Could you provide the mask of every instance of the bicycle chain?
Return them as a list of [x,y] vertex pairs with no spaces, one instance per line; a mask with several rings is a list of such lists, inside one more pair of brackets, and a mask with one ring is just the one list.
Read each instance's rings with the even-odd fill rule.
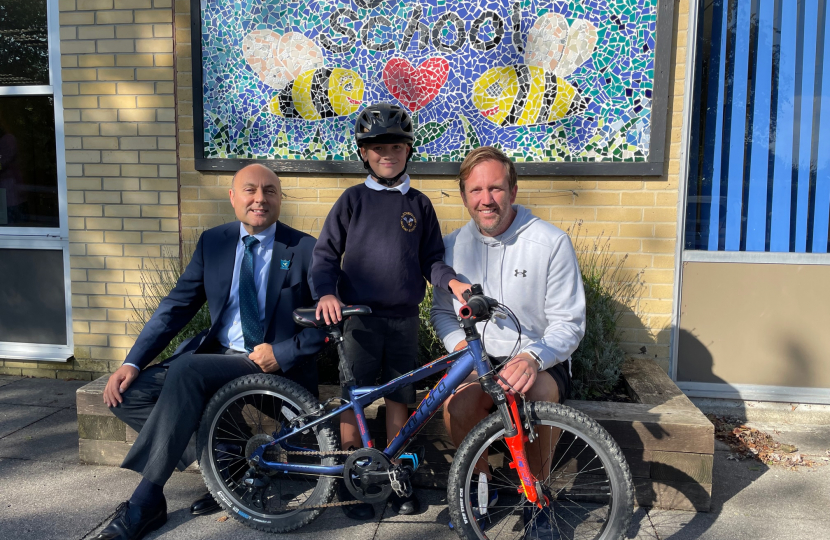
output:
[[[323,452],[315,451],[286,451],[284,455],[307,456],[316,456],[325,457],[339,455],[350,455],[355,451],[345,450],[334,451]],[[358,504],[362,504],[362,501],[356,500],[351,501],[344,501],[332,502],[321,505],[307,506],[301,507],[304,509],[327,508],[332,507],[339,507]]]
[[[285,455],[306,456],[318,456],[323,457],[339,455],[350,455],[356,451],[352,450],[335,450],[333,451],[324,452],[316,451],[288,451],[284,452]],[[332,502],[320,505],[308,506],[303,506],[302,509],[328,508],[331,507],[339,507],[358,504],[362,504],[363,502],[359,500],[355,500],[351,501],[344,501]]]
[[288,455],[296,455],[317,456],[321,456],[323,457],[335,455],[351,455],[355,451],[345,450],[335,451],[322,452],[316,451],[286,451],[285,454]]

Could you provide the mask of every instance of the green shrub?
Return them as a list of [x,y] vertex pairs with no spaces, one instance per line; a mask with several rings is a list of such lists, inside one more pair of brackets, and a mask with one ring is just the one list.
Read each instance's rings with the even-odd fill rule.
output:
[[625,354],[620,344],[617,324],[623,313],[632,309],[636,311],[638,299],[643,290],[642,271],[632,275],[623,267],[628,256],[617,257],[610,249],[610,237],[601,234],[594,238],[588,238],[582,228],[582,222],[578,221],[567,230],[573,242],[582,275],[586,300],[586,334],[572,357],[573,388],[571,397],[577,399],[595,399],[610,393],[619,381]]
[[[137,306],[130,300],[133,311],[131,329],[136,336],[149,320],[158,307],[162,299],[166,297],[173,288],[186,267],[199,236],[186,244],[184,251],[188,255],[180,258],[178,253],[167,247],[162,247],[162,256],[160,262],[151,261],[149,267],[142,270],[141,275],[141,288],[143,300],[143,306]],[[170,357],[179,345],[185,340],[210,327],[211,321],[207,302],[199,310],[193,318],[158,356],[158,360],[162,361]]]
[[[572,399],[595,399],[611,392],[618,383],[625,354],[620,345],[617,325],[622,313],[635,309],[644,285],[641,278],[642,272],[630,275],[624,267],[627,256],[618,257],[610,250],[610,237],[601,234],[594,238],[587,237],[580,221],[566,231],[571,237],[578,259],[585,291],[587,319],[585,336],[572,357],[573,386]],[[141,283],[144,309],[133,305],[133,330],[137,334],[158,307],[159,302],[172,290],[190,258],[181,258],[170,250],[164,250],[160,264],[153,263],[141,273]],[[428,286],[425,297],[419,308],[419,347],[418,356],[421,366],[447,353],[430,322],[430,311],[433,300],[433,288]],[[210,326],[210,314],[205,303],[194,317],[159,356],[162,360],[168,358],[182,341],[197,334]],[[334,344],[327,344],[318,355],[318,367],[321,384],[338,384],[338,356]],[[431,379],[418,383],[419,389],[431,385]],[[185,253],[191,253],[193,249],[185,249]]]
[[438,358],[447,354],[442,341],[438,336],[434,328],[430,322],[430,313],[433,303],[433,290],[432,286],[427,286],[426,294],[424,299],[419,306],[419,317],[420,321],[419,330],[419,356],[420,365],[424,365]]

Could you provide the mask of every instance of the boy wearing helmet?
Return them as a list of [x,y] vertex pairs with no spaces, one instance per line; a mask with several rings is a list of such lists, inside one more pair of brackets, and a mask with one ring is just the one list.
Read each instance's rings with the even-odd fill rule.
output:
[[[369,305],[373,315],[348,319],[344,324],[344,346],[358,387],[387,382],[417,367],[419,306],[425,295],[425,278],[435,286],[450,291],[459,298],[470,286],[457,280],[454,270],[443,262],[444,246],[436,214],[429,198],[410,186],[410,178],[405,173],[414,138],[411,118],[401,107],[384,102],[364,108],[356,121],[355,135],[364,167],[370,172],[364,183],[346,189],[330,211],[313,252],[311,279],[320,298],[317,308],[317,318],[323,318],[327,324],[340,321],[342,303]],[[385,397],[387,438],[391,440],[408,419],[407,404],[415,401],[414,387],[407,386]],[[344,449],[362,445],[354,413],[349,411],[341,415],[341,441]],[[401,514],[417,513],[419,505],[416,497],[400,498],[394,492],[389,502]],[[354,519],[370,519],[375,514],[372,505],[364,504],[342,506],[346,515]],[[341,488],[341,499],[349,495]]]

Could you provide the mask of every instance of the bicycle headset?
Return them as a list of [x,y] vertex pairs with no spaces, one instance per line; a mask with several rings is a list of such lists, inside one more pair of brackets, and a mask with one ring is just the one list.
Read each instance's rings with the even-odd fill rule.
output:
[[379,103],[366,107],[359,115],[355,124],[355,137],[358,148],[374,143],[383,144],[405,143],[409,147],[404,168],[400,173],[393,177],[389,178],[381,176],[374,171],[367,160],[360,154],[365,169],[383,185],[389,187],[396,183],[406,172],[407,165],[413,151],[414,135],[413,123],[409,114],[399,106],[388,103]]

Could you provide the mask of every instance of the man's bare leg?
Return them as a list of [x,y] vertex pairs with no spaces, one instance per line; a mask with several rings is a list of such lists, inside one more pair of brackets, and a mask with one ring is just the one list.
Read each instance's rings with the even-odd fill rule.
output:
[[[479,422],[488,416],[493,403],[491,398],[484,392],[478,382],[478,376],[474,371],[458,388],[455,394],[449,397],[444,406],[444,419],[445,427],[455,447],[458,448],[465,437]],[[490,478],[490,472],[487,463],[487,453],[485,452],[474,467],[477,472],[484,472]]]
[[[561,429],[544,426],[535,426],[537,438],[534,442],[526,447],[526,453],[532,474],[543,484],[550,474],[552,452],[560,435]],[[533,387],[525,394],[528,401],[545,401],[558,403],[560,398],[559,389],[553,377],[548,372],[539,372]]]
[[[493,404],[491,399],[481,388],[479,384],[468,384],[477,382],[477,375],[473,372],[455,394],[449,398],[445,405],[444,418],[445,426],[454,445],[458,448],[466,435],[482,420],[489,414]],[[531,471],[537,478],[544,479],[549,475],[551,447],[559,437],[560,430],[537,425],[536,430],[538,438],[526,450]],[[559,389],[553,377],[546,372],[540,372],[533,386],[526,396],[529,401],[559,401]],[[478,472],[483,472],[490,477],[486,451],[474,468]]]

